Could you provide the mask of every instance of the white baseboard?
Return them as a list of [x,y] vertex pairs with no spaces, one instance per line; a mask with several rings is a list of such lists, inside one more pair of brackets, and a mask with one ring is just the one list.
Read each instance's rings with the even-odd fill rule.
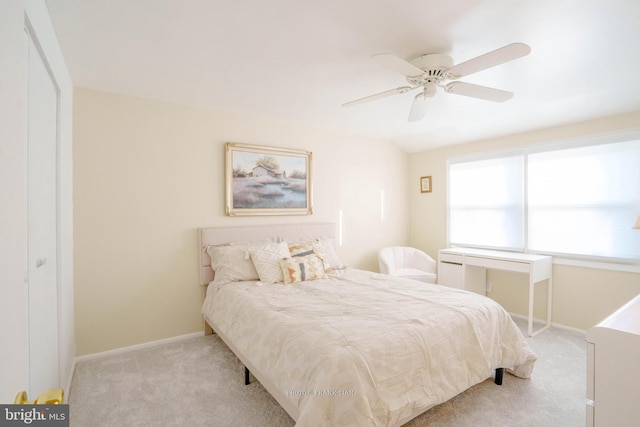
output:
[[[586,335],[586,331],[576,328],[552,322],[550,326],[560,329],[562,329],[576,333],[583,334],[581,335]],[[509,312],[511,317],[528,321],[528,317],[520,314]],[[545,320],[534,318],[533,320],[534,324],[543,325],[547,322]]]
[[203,336],[203,332],[197,332],[188,334],[150,342],[106,351],[102,352],[79,356],[75,358],[74,367],[79,362],[90,360],[98,359],[110,356],[127,353],[133,351],[157,346],[172,343]]

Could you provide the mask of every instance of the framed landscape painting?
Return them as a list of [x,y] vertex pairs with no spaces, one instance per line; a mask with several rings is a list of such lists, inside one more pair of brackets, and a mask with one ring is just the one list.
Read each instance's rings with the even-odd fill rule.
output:
[[312,153],[307,151],[234,143],[226,143],[225,148],[225,180],[226,214],[230,216],[251,215],[312,215],[312,196],[311,171]]

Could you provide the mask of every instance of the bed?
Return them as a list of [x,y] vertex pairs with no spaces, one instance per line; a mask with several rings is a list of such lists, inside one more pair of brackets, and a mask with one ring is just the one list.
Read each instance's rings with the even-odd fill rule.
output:
[[[200,229],[200,281],[206,291],[202,311],[205,321],[296,422],[296,426],[398,426],[494,375],[499,384],[503,369],[516,376],[530,378],[536,358],[518,328],[503,308],[491,299],[469,292],[342,266],[331,246],[335,235],[335,224],[326,223]],[[278,282],[276,266],[282,274]]]

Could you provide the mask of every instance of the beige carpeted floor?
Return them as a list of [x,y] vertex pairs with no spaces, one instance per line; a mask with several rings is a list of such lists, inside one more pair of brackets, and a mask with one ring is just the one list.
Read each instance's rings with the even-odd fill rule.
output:
[[[245,387],[243,366],[217,336],[205,336],[101,359],[84,361],[77,364],[69,398],[71,426],[245,426],[293,426],[294,422],[256,380]],[[505,373],[503,386],[496,386],[490,378],[449,401],[430,410],[408,423],[407,427],[430,426],[480,427],[489,426],[513,426],[568,427],[585,425],[586,367],[586,346],[583,334],[552,328],[533,338],[526,338],[538,357],[531,380],[524,380]],[[526,322],[515,320],[524,332]]]

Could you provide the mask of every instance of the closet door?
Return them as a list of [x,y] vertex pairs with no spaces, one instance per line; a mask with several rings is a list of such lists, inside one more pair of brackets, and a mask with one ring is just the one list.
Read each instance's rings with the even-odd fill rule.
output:
[[28,169],[27,178],[28,246],[28,277],[29,385],[29,396],[35,398],[42,390],[60,387],[58,359],[58,300],[57,255],[57,129],[58,91],[40,52],[33,40],[26,31],[28,42],[28,59],[27,164]]

